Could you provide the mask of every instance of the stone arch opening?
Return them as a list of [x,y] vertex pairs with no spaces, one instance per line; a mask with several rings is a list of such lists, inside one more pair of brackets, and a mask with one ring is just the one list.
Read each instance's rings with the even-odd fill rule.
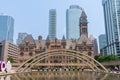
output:
[[22,52],[21,51],[20,56],[24,56],[24,53]]

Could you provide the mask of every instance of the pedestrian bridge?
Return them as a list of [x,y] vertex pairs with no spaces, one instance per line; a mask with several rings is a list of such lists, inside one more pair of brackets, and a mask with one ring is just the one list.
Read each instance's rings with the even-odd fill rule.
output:
[[[101,64],[93,58],[87,55],[84,54],[86,54],[85,52],[81,53],[82,52],[71,50],[59,49],[57,50],[52,50],[40,53],[35,56],[30,58],[30,59],[26,61],[21,65],[18,67],[17,72],[21,72],[30,71],[34,68],[37,67],[45,67],[43,68],[47,67],[48,69],[55,68],[65,68],[72,69],[70,68],[84,69],[88,69],[94,71],[101,71],[108,72],[108,70]],[[60,63],[54,63],[46,62],[42,62],[42,60],[45,60],[51,57],[52,56],[69,56],[71,60],[72,59],[76,59],[76,62],[71,62],[63,61]],[[65,58],[64,60],[66,60]]]

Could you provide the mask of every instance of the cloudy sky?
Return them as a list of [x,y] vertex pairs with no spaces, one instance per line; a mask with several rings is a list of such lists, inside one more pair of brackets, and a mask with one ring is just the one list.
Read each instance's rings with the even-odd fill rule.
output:
[[99,35],[104,33],[105,31],[104,24],[104,20],[102,4],[102,0],[0,0],[0,13],[3,13],[11,16],[15,19],[14,32],[14,43],[16,40],[19,32],[25,32],[29,34],[32,34],[34,38],[36,38],[40,35],[42,35],[45,40],[48,34],[49,21],[49,9],[56,9],[57,13],[57,36],[60,40],[64,34],[65,36],[66,34],[66,9],[68,9],[70,5],[78,5],[84,9],[88,17],[88,22],[89,22],[88,26],[89,30],[89,35],[91,34],[97,38]]

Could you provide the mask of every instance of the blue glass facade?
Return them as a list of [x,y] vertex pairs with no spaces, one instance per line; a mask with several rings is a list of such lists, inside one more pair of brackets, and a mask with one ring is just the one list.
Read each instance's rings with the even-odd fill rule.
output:
[[82,12],[82,8],[81,8],[77,5],[71,5],[69,9],[67,9],[66,14],[66,38],[69,39],[78,39],[80,37],[80,33],[79,20]]
[[106,32],[107,46],[108,53],[106,54],[113,54],[120,55],[120,0],[104,0],[102,1],[103,5],[104,14],[105,22],[105,28]]
[[106,35],[105,34],[101,34],[99,37],[99,48],[101,49],[107,46]]
[[49,38],[50,40],[54,40],[56,36],[56,10],[55,9],[51,9],[49,12]]
[[14,26],[14,19],[10,16],[4,15],[0,15],[0,41],[6,40],[12,42],[13,42]]

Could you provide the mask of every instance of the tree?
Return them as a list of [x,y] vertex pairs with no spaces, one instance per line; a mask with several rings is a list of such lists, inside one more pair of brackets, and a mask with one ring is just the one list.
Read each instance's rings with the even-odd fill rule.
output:
[[13,58],[12,57],[8,57],[10,58],[6,59],[12,63],[14,63],[15,62]]
[[112,54],[112,55],[103,56],[99,55],[95,56],[94,59],[100,62],[110,61],[119,60],[119,58],[115,55]]

